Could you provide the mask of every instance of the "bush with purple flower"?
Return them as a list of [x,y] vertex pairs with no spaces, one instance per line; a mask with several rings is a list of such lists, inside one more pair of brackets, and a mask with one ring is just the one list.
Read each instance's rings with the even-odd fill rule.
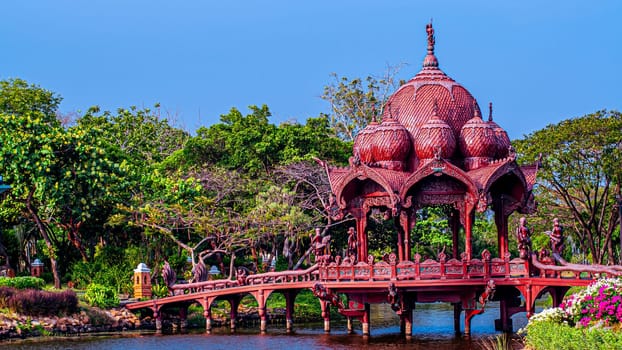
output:
[[559,307],[546,309],[530,318],[529,324],[518,332],[526,334],[525,341],[528,348],[533,349],[612,349],[622,348],[622,287],[622,279],[618,278],[599,279],[586,288],[565,298]]

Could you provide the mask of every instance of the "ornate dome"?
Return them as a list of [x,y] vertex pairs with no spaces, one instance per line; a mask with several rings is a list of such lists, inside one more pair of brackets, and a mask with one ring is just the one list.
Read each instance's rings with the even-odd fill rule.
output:
[[[428,122],[433,112],[435,101],[438,108],[437,115],[440,120],[445,122],[452,129],[455,139],[459,135],[461,128],[474,114],[473,96],[463,87],[445,74],[439,67],[438,61],[434,54],[435,37],[432,25],[428,24],[426,28],[428,39],[427,55],[424,59],[422,70],[406,83],[399,88],[388,100],[393,110],[399,111],[396,118],[409,132],[414,143],[416,144],[421,127]],[[388,111],[384,110],[387,115]]]
[[420,128],[417,139],[415,141],[415,146],[416,156],[420,159],[430,159],[438,155],[439,156],[446,159],[452,157],[456,148],[456,142],[454,133],[450,126],[438,116],[438,107],[435,103],[433,110],[432,117]]
[[489,104],[489,112],[488,123],[493,130],[497,140],[496,158],[500,159],[507,157],[509,153],[509,149],[511,145],[507,132],[496,123],[493,121],[492,112],[492,101]]
[[482,120],[479,108],[474,100],[474,107],[475,113],[474,117],[467,122],[462,128],[460,133],[459,144],[461,152],[465,157],[465,166],[466,170],[474,169],[487,164],[495,155],[497,151],[497,138],[491,126]]
[[399,122],[389,115],[384,117],[380,125],[376,127],[371,137],[372,143],[372,156],[375,166],[386,168],[392,170],[397,170],[401,171],[405,169],[405,161],[409,155],[411,150],[411,141],[408,131]]
[[353,153],[354,157],[358,157],[361,162],[365,164],[369,164],[373,162],[373,156],[372,151],[373,143],[372,139],[375,131],[378,126],[378,124],[375,119],[370,123],[363,129],[359,132],[354,141],[353,149]]

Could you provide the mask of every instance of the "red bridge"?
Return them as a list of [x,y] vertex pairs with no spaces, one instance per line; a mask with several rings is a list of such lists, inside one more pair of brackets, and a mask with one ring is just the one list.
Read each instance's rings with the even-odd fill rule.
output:
[[[251,275],[239,280],[218,280],[196,283],[173,285],[170,290],[172,296],[125,305],[129,309],[152,309],[157,326],[160,330],[163,311],[173,307],[179,309],[183,327],[188,306],[197,303],[203,307],[207,332],[212,329],[211,306],[215,300],[226,300],[230,303],[231,328],[235,329],[239,301],[246,295],[252,295],[259,305],[260,329],[264,333],[267,329],[266,301],[272,293],[282,293],[286,300],[286,325],[288,332],[293,328],[294,297],[303,289],[311,289],[320,300],[325,331],[330,331],[329,306],[336,307],[340,313],[348,318],[348,327],[351,332],[351,318],[360,319],[364,336],[370,332],[370,303],[389,303],[400,317],[402,332],[408,336],[412,333],[412,316],[416,303],[445,302],[454,304],[454,323],[456,332],[460,332],[460,316],[464,310],[464,334],[470,334],[471,318],[485,311],[486,303],[491,300],[500,300],[500,316],[496,323],[497,329],[511,331],[511,315],[520,312],[533,313],[535,300],[548,292],[552,297],[554,305],[558,305],[571,286],[586,286],[598,277],[612,275],[611,267],[579,266],[560,266],[543,264],[532,255],[532,260],[491,258],[488,252],[484,251],[482,259],[462,260],[451,259],[446,261],[442,254],[437,261],[428,259],[423,261],[416,255],[414,261],[397,262],[394,254],[386,261],[374,262],[372,256],[368,261],[352,264],[347,261],[322,262],[306,270],[275,272]],[[326,256],[319,260],[327,261],[330,257]]]

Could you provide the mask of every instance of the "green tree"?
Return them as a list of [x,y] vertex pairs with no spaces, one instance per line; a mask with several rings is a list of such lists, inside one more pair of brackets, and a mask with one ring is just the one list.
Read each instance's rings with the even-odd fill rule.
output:
[[615,237],[616,226],[620,219],[616,205],[615,196],[620,194],[622,177],[622,113],[615,111],[600,111],[580,117],[566,120],[533,133],[514,144],[522,158],[529,162],[542,154],[542,166],[538,173],[537,197],[539,204],[538,219],[550,222],[553,217],[559,217],[566,226],[566,232],[573,235],[581,250],[591,256],[594,263],[610,262],[614,263],[617,249],[614,241],[619,241],[619,237]]
[[331,74],[332,81],[325,87],[321,97],[329,103],[331,111],[327,116],[331,127],[337,137],[347,141],[353,141],[360,130],[364,128],[375,117],[382,116],[385,104],[393,90],[399,85],[403,84],[402,80],[396,82],[395,77],[403,65],[389,66],[383,76],[379,78],[369,76],[364,79],[358,78],[339,77],[336,73]]

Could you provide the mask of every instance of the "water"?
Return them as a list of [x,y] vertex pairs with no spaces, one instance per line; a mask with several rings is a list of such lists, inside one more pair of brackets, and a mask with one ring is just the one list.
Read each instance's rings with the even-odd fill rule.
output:
[[[286,334],[283,325],[269,325],[268,334],[261,335],[258,329],[238,329],[237,333],[231,334],[227,327],[215,328],[214,333],[208,335],[198,329],[185,334],[156,334],[152,332],[132,333],[110,336],[77,336],[65,338],[57,338],[37,339],[0,343],[1,349],[92,349],[96,350],[103,349],[174,350],[181,349],[185,350],[206,348],[213,349],[245,349],[251,347],[255,350],[298,349],[419,349],[431,350],[443,349],[482,349],[481,340],[495,335],[494,320],[499,314],[498,303],[491,303],[484,314],[472,318],[472,335],[471,340],[455,335],[453,327],[453,308],[446,304],[418,304],[413,319],[413,337],[407,340],[399,334],[399,318],[387,307],[372,305],[371,337],[362,337],[359,322],[353,323],[357,334],[347,334],[345,323],[331,322],[331,334],[324,334],[322,324],[297,325],[294,334]],[[523,313],[513,317],[515,331],[527,322]]]

